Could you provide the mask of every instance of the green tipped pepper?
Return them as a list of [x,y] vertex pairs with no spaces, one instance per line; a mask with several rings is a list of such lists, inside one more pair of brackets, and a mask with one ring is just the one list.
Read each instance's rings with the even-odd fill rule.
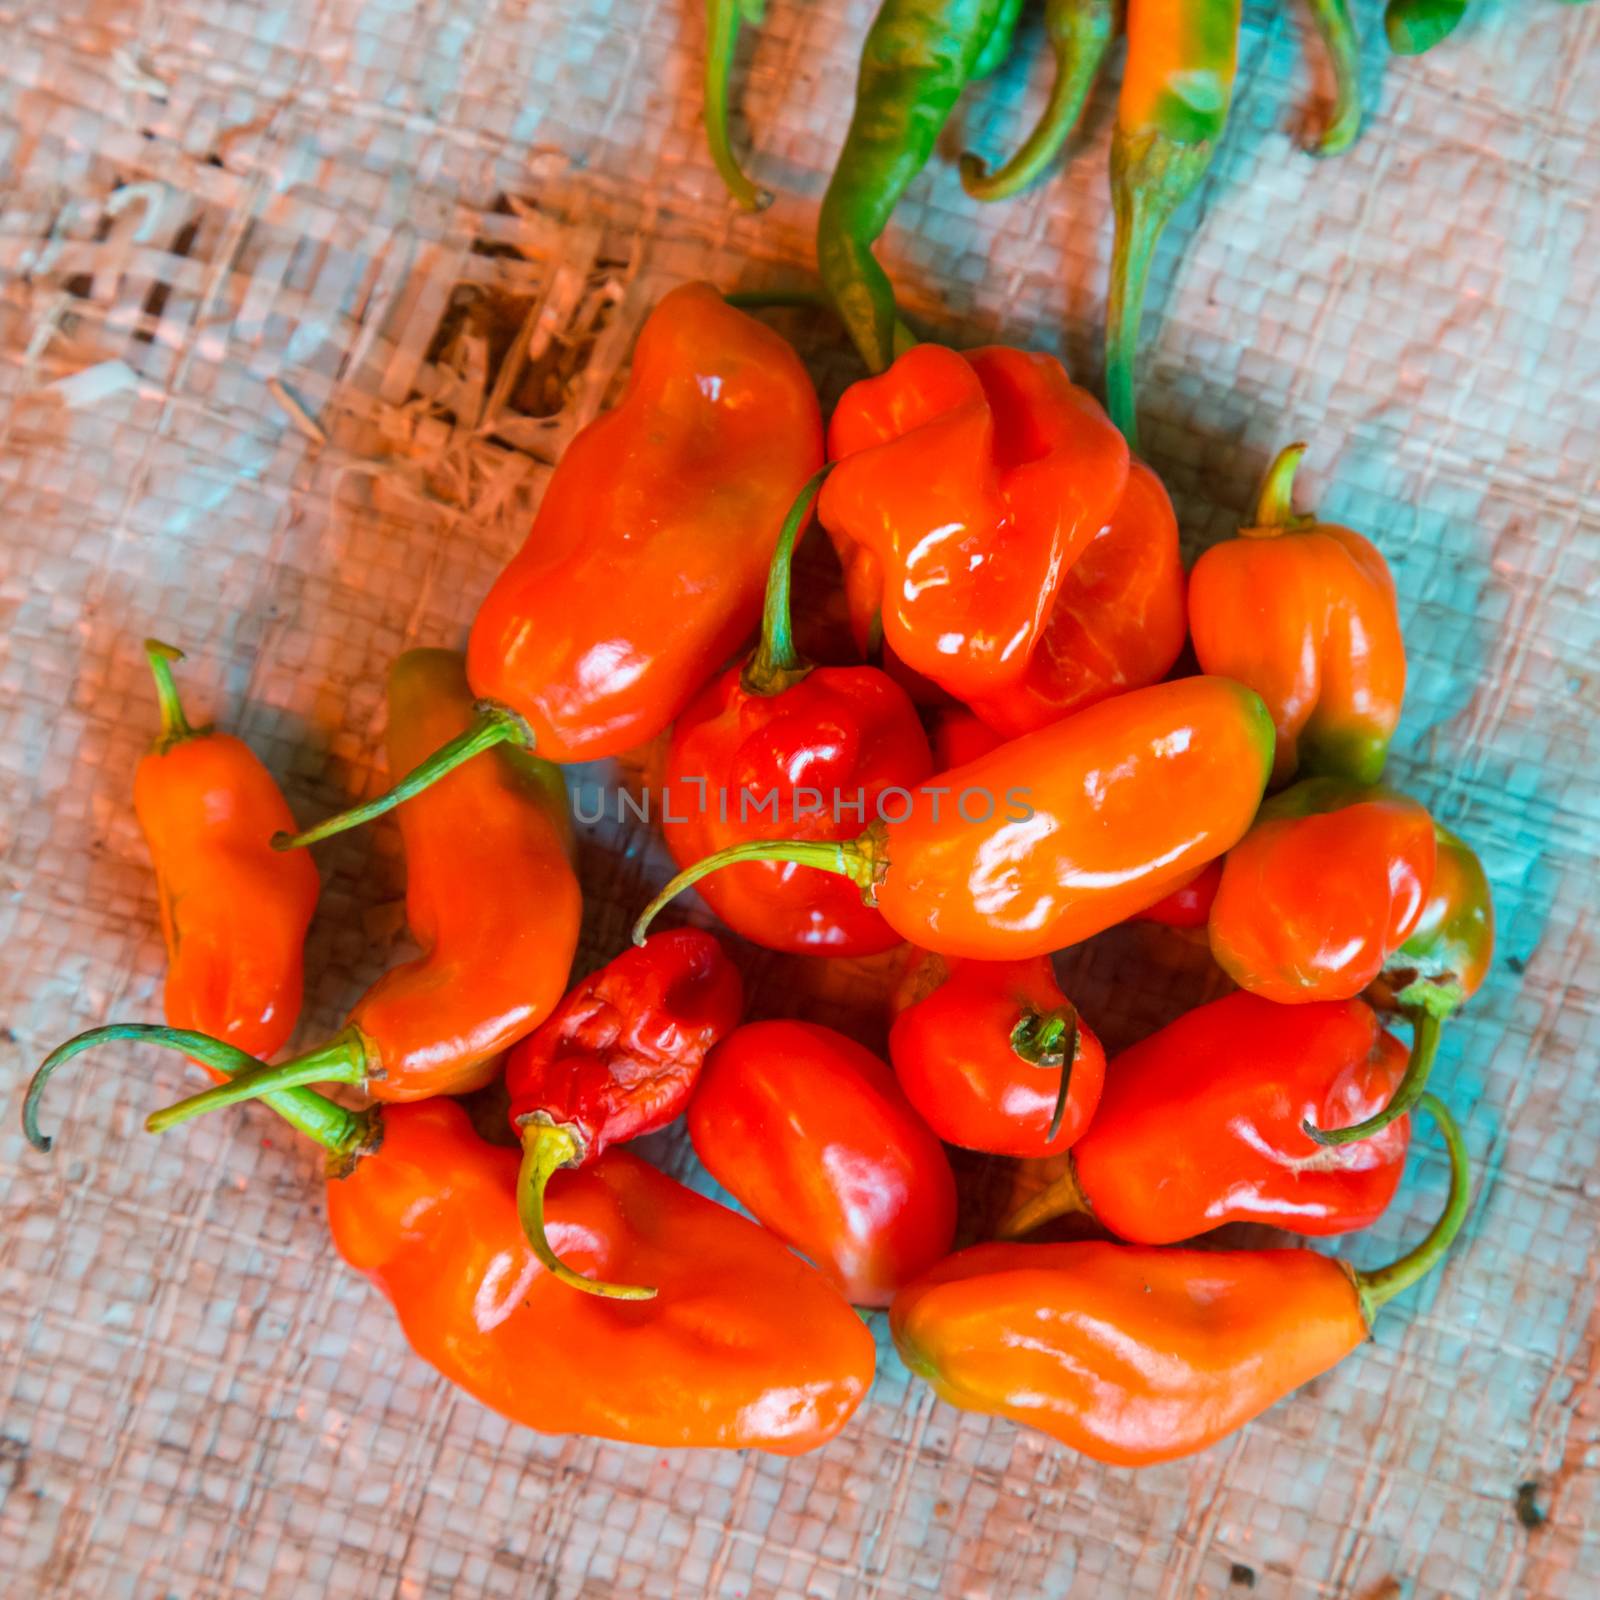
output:
[[728,130],[729,79],[739,31],[744,22],[756,27],[763,20],[765,0],[706,0],[707,50],[704,92],[704,121],[710,153],[719,173],[733,198],[746,210],[759,211],[772,203],[771,193],[756,186],[742,170],[731,149]]
[[1335,99],[1330,115],[1317,137],[1309,142],[1307,147],[1314,155],[1329,156],[1342,153],[1352,145],[1360,131],[1362,116],[1359,89],[1359,50],[1357,36],[1348,0],[1309,0],[1313,23],[1328,56],[1335,83]]

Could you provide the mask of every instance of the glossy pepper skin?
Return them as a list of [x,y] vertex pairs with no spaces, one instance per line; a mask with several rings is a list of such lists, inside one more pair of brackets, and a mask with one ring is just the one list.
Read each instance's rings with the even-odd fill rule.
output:
[[891,364],[905,337],[897,316],[893,287],[872,251],[903,194],[925,165],[966,84],[991,72],[1005,56],[1020,8],[1020,0],[884,0],[864,42],[852,118],[819,213],[816,254],[823,283],[869,370],[880,373]]
[[1112,142],[1110,168],[1115,230],[1106,330],[1106,380],[1109,412],[1134,449],[1138,449],[1134,367],[1146,283],[1154,249],[1170,217],[1199,184],[1226,123],[1236,69],[1241,0],[1127,0],[1127,55]]
[[1283,1004],[1354,997],[1375,980],[1392,954],[1413,934],[1427,904],[1436,867],[1435,829],[1425,808],[1392,791],[1330,779],[1306,779],[1267,801],[1247,836],[1228,853],[1209,918],[1209,939],[1215,960],[1243,989]]
[[836,465],[820,496],[818,512],[840,555],[858,644],[869,648],[881,624],[882,639],[904,663],[964,701],[1003,691],[1024,675],[1069,568],[1114,514],[1128,481],[1128,450],[1093,397],[1073,384],[1053,357],[996,347],[959,354],[941,346],[919,344],[900,357],[886,374],[857,383],[841,399],[830,425],[829,448]]
[[1380,777],[1401,710],[1407,675],[1393,578],[1383,557],[1370,542],[1352,530],[1292,512],[1292,480],[1306,447],[1295,443],[1276,458],[1260,491],[1252,527],[1203,553],[1190,575],[1188,622],[1202,669],[1233,677],[1259,692],[1272,712],[1279,740],[1272,783],[1279,786],[1297,773],[1371,783]]
[[[905,692],[883,672],[868,666],[814,667],[800,657],[794,645],[789,606],[790,558],[814,490],[809,484],[792,512],[774,557],[761,643],[756,653],[709,683],[676,723],[663,774],[662,832],[680,868],[735,843],[764,838],[849,839],[889,788],[914,789],[932,774],[932,756],[916,710]],[[803,865],[762,861],[733,868],[702,885],[703,898],[732,930],[765,947],[795,954],[862,956],[891,948],[900,938],[846,881]]]
[[1006,738],[1028,733],[1113,695],[1160,681],[1176,662],[1187,636],[1185,587],[1176,516],[1160,480],[1143,462],[1131,461],[1126,487],[1109,521],[1095,533],[1067,571],[1022,678],[1007,691],[972,701],[973,708]]
[[1095,1116],[1105,1076],[1104,1048],[1059,988],[1048,956],[1013,962],[955,961],[923,954],[902,983],[899,1011],[890,1031],[889,1054],[902,1090],[930,1128],[946,1143],[1019,1158],[1059,1154],[1081,1138]]
[[543,1196],[555,1172],[589,1165],[612,1146],[666,1126],[682,1113],[693,1091],[708,1050],[739,1023],[743,1000],[741,978],[715,939],[696,929],[656,933],[641,947],[629,949],[572,988],[546,1020],[509,1053],[505,1073],[511,1128],[524,1150],[518,1182],[519,1205],[531,1249],[554,1277],[584,1291],[621,1298],[650,1298],[650,1286],[619,1286],[582,1277],[560,1260],[545,1238]]
[[1211,862],[1161,900],[1139,913],[1136,920],[1161,924],[1179,930],[1199,930],[1207,926],[1217,890],[1220,885],[1224,862],[1220,859]]
[[889,1067],[858,1043],[828,1028],[801,1022],[773,1021],[744,1025],[713,1050],[687,1116],[695,1151],[709,1172],[767,1227],[810,1258],[857,1305],[886,1306],[896,1291],[950,1250],[956,1219],[956,1186],[944,1149],[902,1094]]
[[1386,1210],[1398,1186],[1410,1138],[1407,1119],[1396,1120],[1380,1136],[1338,1151],[1324,1150],[1306,1134],[1304,1123],[1327,1127],[1361,1119],[1387,1104],[1404,1072],[1408,1051],[1385,1030],[1373,1008],[1358,1000],[1287,1007],[1239,991],[1195,1009],[1114,1058],[1093,1121],[1071,1150],[1065,1176],[1005,1221],[1000,1236],[1012,1239],[1069,1210],[1088,1213],[1120,1239],[1149,1246],[1179,1242],[1231,1222],[1265,1223],[1311,1237],[1366,1228]]
[[1092,1460],[1135,1467],[1195,1454],[1224,1437],[1365,1343],[1379,1307],[1426,1274],[1454,1242],[1469,1204],[1467,1158],[1454,1122],[1430,1095],[1425,1102],[1445,1133],[1451,1160],[1450,1196],[1441,1218],[1420,1245],[1386,1268],[1369,1273],[1305,1249],[1218,1251],[1151,1247],[1095,1241],[1049,1245],[985,1244],[951,1256],[897,1296],[889,1314],[892,1334],[905,1363],[953,1405],[1038,1427]]
[[645,910],[634,927],[636,940],[665,902],[709,872],[746,859],[793,859],[845,875],[871,894],[887,922],[914,945],[947,956],[1006,961],[1053,952],[1113,925],[1161,899],[1199,867],[1228,850],[1251,825],[1271,762],[1271,723],[1258,696],[1225,678],[1190,678],[1130,692],[1005,745],[941,777],[942,792],[929,785],[895,816],[876,823],[858,839],[839,844],[792,841],[737,847],[678,875]]

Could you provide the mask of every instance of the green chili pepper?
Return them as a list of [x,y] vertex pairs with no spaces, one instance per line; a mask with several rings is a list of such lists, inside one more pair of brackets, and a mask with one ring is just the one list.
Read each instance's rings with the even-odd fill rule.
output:
[[728,131],[729,78],[741,23],[758,26],[763,19],[765,0],[706,0],[707,48],[704,93],[704,122],[710,152],[717,169],[735,201],[746,210],[759,211],[772,203],[771,193],[754,185],[741,169],[731,149]]
[[1313,23],[1328,55],[1335,82],[1335,99],[1331,114],[1318,136],[1306,146],[1315,154],[1325,156],[1341,153],[1352,145],[1360,130],[1362,115],[1359,88],[1359,46],[1348,0],[1309,0]]
[[991,174],[975,152],[963,154],[960,166],[962,183],[968,194],[982,200],[996,200],[1015,194],[1035,180],[1051,162],[1078,121],[1115,29],[1117,0],[1045,0],[1045,30],[1056,65],[1051,94],[1037,125],[1012,158]]
[[1021,0],[885,0],[864,43],[853,117],[820,212],[817,241],[819,270],[825,286],[868,366],[874,371],[886,369],[905,340],[899,332],[893,287],[872,252],[902,194],[927,162],[964,86],[1004,59]]
[[1389,0],[1385,10],[1384,24],[1390,47],[1396,54],[1415,55],[1426,52],[1454,31],[1466,13],[1468,0]]
[[1155,245],[1174,211],[1200,182],[1227,119],[1236,67],[1241,0],[1128,0],[1128,52],[1111,151],[1111,185],[1115,216],[1115,237],[1106,335],[1108,410],[1133,447],[1137,449],[1133,367],[1146,282]]

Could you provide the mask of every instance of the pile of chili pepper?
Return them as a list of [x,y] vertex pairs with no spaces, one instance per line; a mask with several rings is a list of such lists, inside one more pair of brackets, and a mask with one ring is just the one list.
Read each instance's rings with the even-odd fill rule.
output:
[[[1382,778],[1407,679],[1393,578],[1373,542],[1294,508],[1295,444],[1268,469],[1249,525],[1183,572],[1172,503],[1098,403],[1048,355],[911,344],[842,396],[826,429],[808,373],[781,337],[704,285],[684,286],[653,309],[621,401],[577,437],[556,469],[526,543],[482,602],[466,653],[416,648],[396,660],[388,684],[390,790],[304,832],[248,747],[184,717],[168,646],[149,642],[161,728],[132,785],[154,862],[169,965],[164,1021],[108,1022],[57,1047],[30,1083],[22,1121],[39,1150],[41,1095],[66,1061],[144,1042],[198,1061],[212,1085],[147,1116],[152,1133],[258,1099],[328,1152],[327,1218],[335,1250],[387,1297],[413,1350],[454,1383],[521,1424],[659,1447],[817,1449],[845,1427],[873,1381],[875,1341],[855,1308],[884,1308],[903,1361],[954,1405],[1015,1417],[1102,1461],[1136,1465],[1202,1450],[1359,1346],[1377,1310],[1443,1259],[1469,1209],[1462,1137],[1429,1082],[1444,1025],[1486,979],[1494,937],[1487,878],[1470,846]],[[306,846],[395,810],[416,956],[389,969],[331,1039],[271,1061],[293,1035],[318,878]],[[562,766],[646,745],[663,781],[665,842],[682,870],[639,915],[632,944],[573,980],[583,905]],[[1058,974],[1055,956],[1125,922],[1203,945],[1233,990],[1111,1056]],[[1206,1234],[1240,1220],[1320,1239],[1378,1223],[1401,1185],[1422,1107],[1449,1149],[1450,1195],[1427,1238],[1384,1270],[1358,1271],[1308,1248],[1220,1249]],[[884,1035],[861,1040],[807,1016],[748,1012],[740,964],[755,946],[780,964],[877,955]],[[856,655],[818,665],[798,650],[791,565],[814,514],[838,558]],[[748,1216],[695,1193],[626,1147],[683,1120],[696,1159]],[[1013,1204],[979,1223],[965,1217],[951,1146],[1011,1165]],[[950,81],[981,71],[1014,9],[972,4]],[[692,926],[648,931],[658,911],[693,884],[739,944]],[[1067,1213],[1094,1237],[1029,1242]],[[897,71],[916,39],[894,34],[874,70]],[[459,1097],[502,1098],[487,1135]]]

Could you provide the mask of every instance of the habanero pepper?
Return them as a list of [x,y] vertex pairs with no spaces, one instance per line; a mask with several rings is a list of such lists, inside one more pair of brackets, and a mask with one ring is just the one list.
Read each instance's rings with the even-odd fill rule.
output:
[[958,1147],[1024,1158],[1055,1155],[1077,1142],[1096,1114],[1105,1074],[1104,1049],[1059,987],[1048,956],[1012,962],[954,961],[921,952],[908,972],[894,1000],[898,1008],[889,1036],[889,1055],[902,1090],[936,1135]]
[[1241,0],[1128,0],[1126,24],[1128,47],[1109,161],[1115,228],[1106,329],[1106,381],[1109,413],[1134,450],[1138,449],[1134,369],[1146,284],[1155,247],[1173,213],[1201,182],[1227,120],[1236,69]]
[[551,478],[527,539],[481,605],[468,642],[467,676],[480,703],[468,729],[405,774],[387,793],[276,844],[285,849],[310,843],[381,815],[495,743],[533,747],[545,760],[565,765],[610,756],[657,736],[750,633],[759,618],[766,572],[785,515],[801,487],[822,463],[822,428],[816,393],[794,350],[779,335],[728,303],[709,285],[694,282],[671,291],[654,308],[640,334],[621,402],[574,437]]
[[887,1306],[897,1290],[950,1251],[956,1220],[956,1183],[943,1147],[905,1097],[888,1066],[858,1043],[826,1027],[795,1021],[765,1021],[740,1027],[712,1051],[688,1111],[688,1129],[696,1153],[710,1174],[771,1231],[805,1255],[857,1305]]
[[766,841],[732,847],[677,875],[635,923],[637,941],[663,904],[710,872],[748,860],[788,859],[852,878],[904,939],[938,954],[1004,961],[1049,953],[1089,937],[1153,904],[1243,836],[1255,814],[1271,763],[1271,722],[1258,695],[1227,679],[1196,677],[1134,690],[1004,745],[909,796],[899,818],[881,818],[853,841]]
[[1401,710],[1406,680],[1406,659],[1392,574],[1379,550],[1357,532],[1292,512],[1292,482],[1306,447],[1296,442],[1281,452],[1269,469],[1257,499],[1252,527],[1202,553],[1189,578],[1189,624],[1201,669],[1235,678],[1259,692],[1272,712],[1278,739],[1272,785],[1279,786],[1298,773],[1373,783],[1380,777]]
[[1398,1119],[1379,1137],[1338,1152],[1322,1149],[1305,1132],[1306,1122],[1324,1126],[1362,1117],[1387,1103],[1404,1073],[1407,1052],[1360,999],[1289,1007],[1238,992],[1196,1008],[1117,1056],[1108,1067],[1095,1118],[1070,1151],[1064,1175],[1002,1222],[997,1234],[1014,1239],[1070,1211],[1090,1215],[1119,1239],[1143,1245],[1174,1244],[1230,1222],[1266,1223],[1311,1237],[1366,1228],[1384,1212],[1397,1190],[1409,1142],[1409,1123]]
[[729,80],[741,24],[760,25],[764,17],[765,0],[706,0],[707,54],[704,81],[703,117],[709,150],[717,170],[732,197],[744,209],[756,213],[772,203],[771,193],[756,186],[744,173],[732,151],[728,128]]
[[[675,725],[663,776],[662,831],[674,859],[681,868],[733,843],[794,833],[816,840],[847,840],[889,789],[911,790],[931,775],[933,757],[911,699],[886,674],[870,666],[814,667],[797,654],[790,615],[790,571],[793,548],[817,487],[813,479],[793,507],[773,559],[761,640],[755,655],[727,669],[698,695]],[[798,954],[861,956],[887,950],[901,939],[847,882],[799,864],[762,861],[736,867],[703,886],[703,898],[730,929],[767,948]]]
[[1112,517],[1128,483],[1128,450],[1094,397],[1075,385],[1055,358],[997,346],[960,353],[935,345],[917,345],[900,357],[886,374],[854,384],[842,397],[830,423],[829,448],[836,465],[818,501],[818,515],[840,555],[858,645],[869,652],[879,636],[905,664],[965,701],[1006,690],[1024,676],[1068,569]]
[[535,1256],[556,1279],[591,1294],[628,1299],[651,1298],[654,1288],[600,1282],[578,1275],[554,1253],[544,1234],[544,1195],[555,1172],[588,1166],[612,1146],[667,1126],[684,1110],[695,1087],[707,1050],[739,1024],[743,1000],[741,978],[714,938],[696,929],[658,933],[579,982],[541,1025],[510,1052],[505,1073],[511,1127],[523,1150],[517,1189],[523,1227]]
[[1196,1454],[1234,1431],[1304,1383],[1335,1365],[1369,1339],[1377,1310],[1431,1271],[1452,1245],[1469,1209],[1469,1170],[1463,1142],[1454,1120],[1430,1093],[1422,1101],[1444,1133],[1451,1165],[1449,1198],[1441,1215],[1422,1242],[1389,1266],[1369,1272],[1303,1248],[1218,1251],[1088,1241],[1050,1245],[985,1244],[957,1253],[897,1295],[890,1312],[891,1330],[902,1359],[943,1398],[964,1410],[1001,1415],[1045,1432],[1092,1459],[1113,1465],[1140,1466]]
[[1178,660],[1187,636],[1184,578],[1175,512],[1159,478],[1141,462],[1132,459],[1124,492],[1109,521],[1096,532],[1066,573],[1022,678],[1007,691],[972,700],[973,709],[1004,736],[1013,737],[1042,727],[1117,693],[1159,682]]
[[1393,791],[1326,778],[1302,780],[1264,803],[1251,830],[1227,855],[1207,925],[1213,957],[1229,977],[1249,992],[1285,1004],[1352,998],[1374,981],[1388,960],[1414,932],[1427,905],[1436,868],[1437,850],[1434,823],[1423,806]]
[[1385,1109],[1350,1127],[1307,1126],[1306,1133],[1319,1144],[1341,1146],[1373,1137],[1414,1108],[1430,1077],[1443,1024],[1476,993],[1487,975],[1494,948],[1495,925],[1491,893],[1481,861],[1463,840],[1436,823],[1437,862],[1425,907],[1409,938],[1391,955],[1367,993],[1374,1004],[1403,1016],[1413,1026],[1414,1042],[1406,1073]]
[[[544,1019],[562,993],[576,944],[581,908],[563,780],[556,768],[510,748],[451,774],[399,814],[407,866],[406,919],[423,954],[388,971],[355,1006],[345,1028],[322,1045],[285,1062],[230,1074],[230,1080],[171,1109],[183,1119],[244,1099],[317,1082],[360,1084],[379,1102],[408,1101],[478,1088],[493,1076],[500,1053]],[[474,708],[459,654],[421,648],[401,655],[390,672],[387,741],[391,766],[401,768],[469,724]],[[129,1037],[181,1051],[215,1065],[214,1042],[202,1034],[135,1024],[115,1024],[80,1035],[55,1050],[40,1073],[96,1044]]]
[[903,194],[925,165],[966,84],[989,74],[1005,58],[1022,0],[884,0],[864,42],[851,122],[820,208],[817,236],[818,267],[824,286],[868,368],[876,374],[888,367],[908,337],[898,319],[893,285],[872,251]]

